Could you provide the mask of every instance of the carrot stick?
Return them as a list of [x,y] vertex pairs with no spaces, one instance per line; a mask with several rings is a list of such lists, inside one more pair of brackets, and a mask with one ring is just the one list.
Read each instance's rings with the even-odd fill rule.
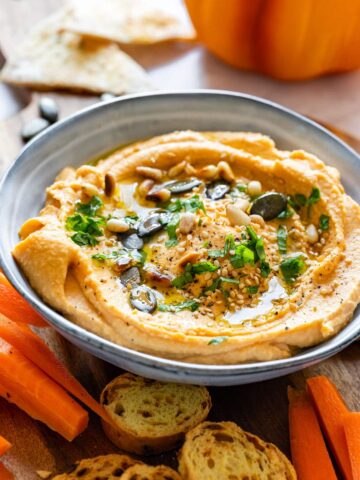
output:
[[14,321],[22,323],[25,323],[39,327],[47,327],[48,325],[45,321],[29,304],[16,290],[9,282],[6,278],[3,273],[0,272],[0,313]]
[[14,403],[33,418],[41,421],[70,441],[80,434],[86,427],[88,422],[88,413],[78,404],[57,384],[16,349],[3,340],[0,340],[0,395],[12,403]]
[[321,425],[341,472],[346,480],[352,480],[352,475],[350,461],[346,443],[345,434],[342,422],[342,417],[349,411],[343,399],[334,384],[326,376],[318,376],[307,379],[307,384],[310,395],[314,403]]
[[337,478],[324,441],[315,411],[308,395],[305,391],[298,391],[288,386],[290,443],[292,459],[299,480],[337,480]]
[[350,462],[352,470],[353,480],[360,480],[360,412],[351,412],[344,415],[342,419],[344,427],[345,434],[348,451],[349,452]]
[[5,438],[0,435],[0,456],[1,456],[7,452],[11,447],[12,446],[10,442],[8,442]]
[[11,472],[5,467],[3,463],[0,462],[0,479],[3,480],[15,480],[15,478]]
[[27,325],[21,325],[4,318],[0,319],[0,337],[20,351],[24,356],[47,374],[51,378],[106,421],[109,422],[109,418],[105,410],[68,371],[66,368],[58,359],[41,338],[31,331]]

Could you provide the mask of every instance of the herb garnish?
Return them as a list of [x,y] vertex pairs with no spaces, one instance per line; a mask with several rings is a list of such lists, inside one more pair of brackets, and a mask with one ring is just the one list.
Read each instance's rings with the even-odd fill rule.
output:
[[92,255],[92,259],[102,262],[109,260],[114,261],[123,256],[130,257],[135,264],[143,265],[146,260],[146,253],[142,250],[130,249],[132,250],[125,249],[116,250],[108,253],[100,253]]
[[78,245],[83,246],[88,246],[86,245],[94,246],[98,244],[98,237],[103,235],[103,231],[101,227],[105,226],[105,221],[104,217],[98,215],[99,212],[103,205],[102,201],[98,196],[94,196],[86,205],[78,201],[75,206],[75,213],[67,218],[65,225],[67,230],[75,232],[71,237],[72,241]]
[[194,280],[194,274],[201,274],[207,272],[213,272],[219,269],[211,262],[207,261],[203,261],[195,264],[187,263],[185,267],[184,273],[182,275],[178,276],[171,282],[174,287],[182,289],[186,285]]
[[247,290],[250,295],[253,295],[257,293],[259,288],[259,287],[255,285],[256,286],[249,286],[248,285]]
[[208,345],[217,345],[229,339],[228,338],[227,336],[223,336],[221,337],[216,337],[211,339],[208,343]]
[[291,284],[306,270],[306,264],[304,255],[300,253],[294,256],[288,258],[284,260],[280,263],[280,270],[286,283]]
[[192,263],[188,263],[185,267],[184,273],[182,275],[178,276],[174,279],[173,279],[171,283],[174,287],[182,289],[184,286],[193,281],[192,267]]
[[203,262],[196,263],[192,265],[192,269],[191,270],[193,274],[201,274],[207,272],[213,272],[217,270],[218,270],[219,267],[218,267],[211,262],[207,261],[201,261]]
[[319,188],[315,187],[313,187],[310,195],[307,199],[306,202],[306,206],[310,206],[316,203],[320,200],[321,196]]
[[281,212],[277,217],[279,219],[287,219],[292,217],[294,213],[294,210],[288,205],[286,209]]
[[159,304],[158,309],[161,311],[166,312],[170,311],[171,312],[178,312],[184,310],[191,310],[192,312],[196,311],[199,307],[200,303],[194,300],[188,300],[183,302],[175,304]]
[[328,215],[322,214],[320,217],[319,222],[319,226],[320,230],[325,231],[329,230],[329,222],[330,218]]
[[121,219],[124,220],[127,224],[128,222],[129,226],[133,226],[138,222],[139,218],[137,215],[128,215]]
[[94,216],[98,215],[100,209],[102,208],[103,204],[102,200],[97,196],[93,196],[87,204],[82,204],[84,203],[78,202],[76,204],[76,211],[77,211],[87,216],[93,217]]
[[287,237],[288,235],[286,226],[280,224],[277,230],[277,237],[278,247],[280,254],[286,254],[287,252]]
[[200,210],[206,213],[205,208],[203,203],[200,199],[199,195],[195,195],[190,198],[182,199],[179,198],[175,200],[174,199],[164,206],[165,209],[172,214],[169,218],[166,229],[169,237],[169,240],[164,244],[168,247],[172,247],[178,244],[177,236],[176,231],[179,225],[180,219],[179,213],[183,211],[188,212],[195,213]]
[[203,202],[198,195],[191,196],[191,198],[171,200],[165,207],[166,210],[170,212],[180,212],[182,211],[195,213],[200,210],[206,213],[205,208]]
[[[290,195],[288,198],[288,202],[291,207],[295,210],[298,211],[303,207],[308,206],[306,207],[311,207],[311,206],[319,201],[321,197],[321,195],[320,191],[318,187],[313,187],[311,193],[309,197],[306,197],[305,195],[298,193],[294,195]],[[283,218],[287,218],[285,217],[280,217]]]
[[235,252],[230,255],[230,263],[235,268],[241,268],[248,264],[254,265],[256,261],[260,261],[261,276],[266,277],[270,274],[270,266],[266,260],[266,256],[263,239],[256,234],[252,227],[248,226],[246,227],[249,238],[248,240],[241,243],[235,242],[233,235],[228,235],[225,240],[224,249],[210,250],[208,253],[209,257],[214,258],[225,257],[231,252]]
[[174,213],[167,224],[166,230],[169,238],[169,240],[165,242],[166,247],[171,247],[177,245],[178,241],[176,233],[176,228],[177,230],[180,220],[180,216],[178,213]]

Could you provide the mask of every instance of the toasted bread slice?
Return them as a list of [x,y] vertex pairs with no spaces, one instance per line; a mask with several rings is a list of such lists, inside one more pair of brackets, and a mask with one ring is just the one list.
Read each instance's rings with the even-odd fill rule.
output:
[[142,464],[143,463],[126,455],[110,454],[81,460],[75,463],[68,471],[53,478],[53,480],[77,480],[81,477],[81,480],[96,480],[101,478],[105,478],[108,480],[118,480],[126,470],[133,466]]
[[103,422],[103,428],[110,440],[120,448],[127,451],[145,455],[158,453],[175,448],[183,439],[186,432],[204,420],[207,416],[211,407],[211,399],[206,387],[201,387],[166,383],[142,378],[129,373],[125,373],[116,378],[106,386],[101,395],[101,402],[113,421],[115,427]]
[[180,476],[177,472],[170,468],[162,465],[158,466],[137,465],[128,469],[120,478],[120,480],[181,480]]
[[296,480],[296,474],[294,468],[286,457],[275,445],[265,442],[258,437],[242,430],[239,426],[232,422],[203,422],[186,435],[186,440],[179,455],[179,472],[184,480],[218,480],[222,479],[243,480],[247,479],[256,480],[267,480],[271,479],[282,480]]

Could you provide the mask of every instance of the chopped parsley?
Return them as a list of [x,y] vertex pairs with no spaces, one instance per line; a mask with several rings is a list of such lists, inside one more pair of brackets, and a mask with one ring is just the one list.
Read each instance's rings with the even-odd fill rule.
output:
[[188,300],[183,302],[175,304],[159,304],[158,308],[160,311],[167,312],[178,312],[184,310],[189,310],[193,312],[197,310],[197,308],[198,310],[200,303],[194,300]]
[[217,345],[229,339],[228,338],[227,336],[222,336],[220,337],[215,337],[211,339],[208,343],[208,345]]
[[194,274],[201,274],[207,272],[213,272],[219,269],[212,262],[204,261],[195,264],[187,263],[183,274],[179,276],[172,280],[172,286],[182,289],[186,285],[190,283],[194,280]]
[[247,290],[250,295],[253,295],[257,293],[259,288],[259,287],[255,285],[256,286],[249,286],[248,285]]
[[287,219],[292,217],[294,213],[294,211],[291,207],[287,206],[287,208],[280,213],[277,218],[280,219]]
[[87,216],[93,217],[94,216],[98,215],[100,209],[102,208],[103,204],[102,200],[97,196],[93,196],[89,202],[85,204],[78,202],[76,204],[76,211],[77,211]]
[[195,195],[190,198],[171,200],[170,203],[165,206],[166,210],[173,213],[182,211],[195,213],[200,210],[206,213],[203,201],[200,199],[199,195]]
[[225,283],[232,284],[236,284],[238,285],[240,283],[238,279],[233,278],[229,277],[220,277],[220,282]]
[[234,255],[230,255],[230,262],[233,267],[237,269],[243,267],[247,264],[254,264],[255,260],[255,255],[253,251],[245,245],[243,244],[239,244],[241,245],[236,246]]
[[217,291],[216,290],[219,286],[221,282],[220,277],[216,277],[218,278],[215,278],[210,286],[204,288],[203,292],[201,293],[205,294],[208,291],[213,292]]
[[237,184],[236,187],[240,192],[247,192],[247,185],[241,184]]
[[218,267],[211,262],[207,261],[201,261],[203,262],[196,263],[192,265],[192,269],[191,270],[193,274],[201,274],[207,272],[213,272],[217,270],[218,270],[219,267]]
[[126,249],[117,250],[107,253],[102,253],[94,254],[91,258],[98,261],[103,262],[108,261],[106,260],[114,261],[123,256],[129,257],[133,260],[134,264],[138,264],[143,265],[146,260],[146,253],[142,250],[138,250],[134,249],[130,250]]
[[225,240],[225,244],[223,249],[211,250],[208,253],[209,257],[214,258],[225,257],[231,252],[235,252],[230,255],[230,263],[235,269],[242,268],[247,264],[254,265],[259,259],[260,263],[261,275],[266,278],[270,273],[270,266],[266,260],[266,256],[263,239],[256,234],[252,227],[247,226],[247,232],[250,239],[246,240],[246,235],[243,243],[235,242],[233,235],[228,235]]
[[121,220],[124,220],[129,226],[133,226],[138,222],[139,218],[138,216],[134,215],[127,215]]
[[167,242],[164,244],[168,247],[172,247],[178,244],[178,238],[177,240],[176,230],[178,227],[180,221],[180,217],[179,213],[174,213],[167,224],[166,229],[169,238]]
[[277,237],[278,247],[279,251],[282,255],[287,253],[287,237],[288,235],[286,226],[280,224],[277,230]]
[[223,257],[225,256],[224,251],[224,249],[217,249],[213,250],[209,250],[208,252],[208,256],[212,258],[218,258]]
[[75,213],[67,218],[66,221],[65,226],[67,230],[75,232],[71,237],[72,241],[80,246],[94,246],[98,244],[98,237],[103,235],[102,227],[105,225],[105,221],[104,217],[98,215],[103,205],[100,197],[94,196],[86,205],[78,201],[75,206]]
[[294,256],[288,258],[284,260],[280,263],[280,270],[286,283],[291,284],[306,270],[306,264],[304,255],[300,253]]
[[211,241],[207,240],[203,242],[202,246],[203,248],[207,248],[209,245],[210,242]]
[[[298,193],[294,195],[290,195],[288,198],[288,202],[291,207],[295,210],[298,211],[303,207],[308,206],[306,207],[311,207],[311,206],[319,201],[321,197],[321,195],[320,191],[318,187],[313,187],[311,193],[309,197],[307,197],[303,194]],[[283,218],[287,218],[285,217],[280,217]]]
[[175,287],[181,289],[187,284],[192,282],[193,280],[192,267],[192,263],[188,263],[185,267],[184,273],[181,275],[172,280],[171,284]]
[[271,271],[271,269],[270,264],[266,261],[262,261],[261,260],[260,265],[261,276],[264,278],[268,277]]
[[328,215],[322,214],[320,217],[319,222],[319,226],[320,230],[325,231],[329,230],[329,224],[330,218]]
[[319,188],[315,187],[313,187],[310,195],[307,199],[306,202],[306,206],[310,206],[316,203],[320,200],[321,196]]

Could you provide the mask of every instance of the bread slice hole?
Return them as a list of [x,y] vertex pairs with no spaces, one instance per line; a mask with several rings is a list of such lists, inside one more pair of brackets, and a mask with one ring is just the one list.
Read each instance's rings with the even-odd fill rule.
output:
[[125,410],[122,404],[118,402],[117,404],[116,402],[115,410],[115,414],[119,416],[122,416],[124,414]]

